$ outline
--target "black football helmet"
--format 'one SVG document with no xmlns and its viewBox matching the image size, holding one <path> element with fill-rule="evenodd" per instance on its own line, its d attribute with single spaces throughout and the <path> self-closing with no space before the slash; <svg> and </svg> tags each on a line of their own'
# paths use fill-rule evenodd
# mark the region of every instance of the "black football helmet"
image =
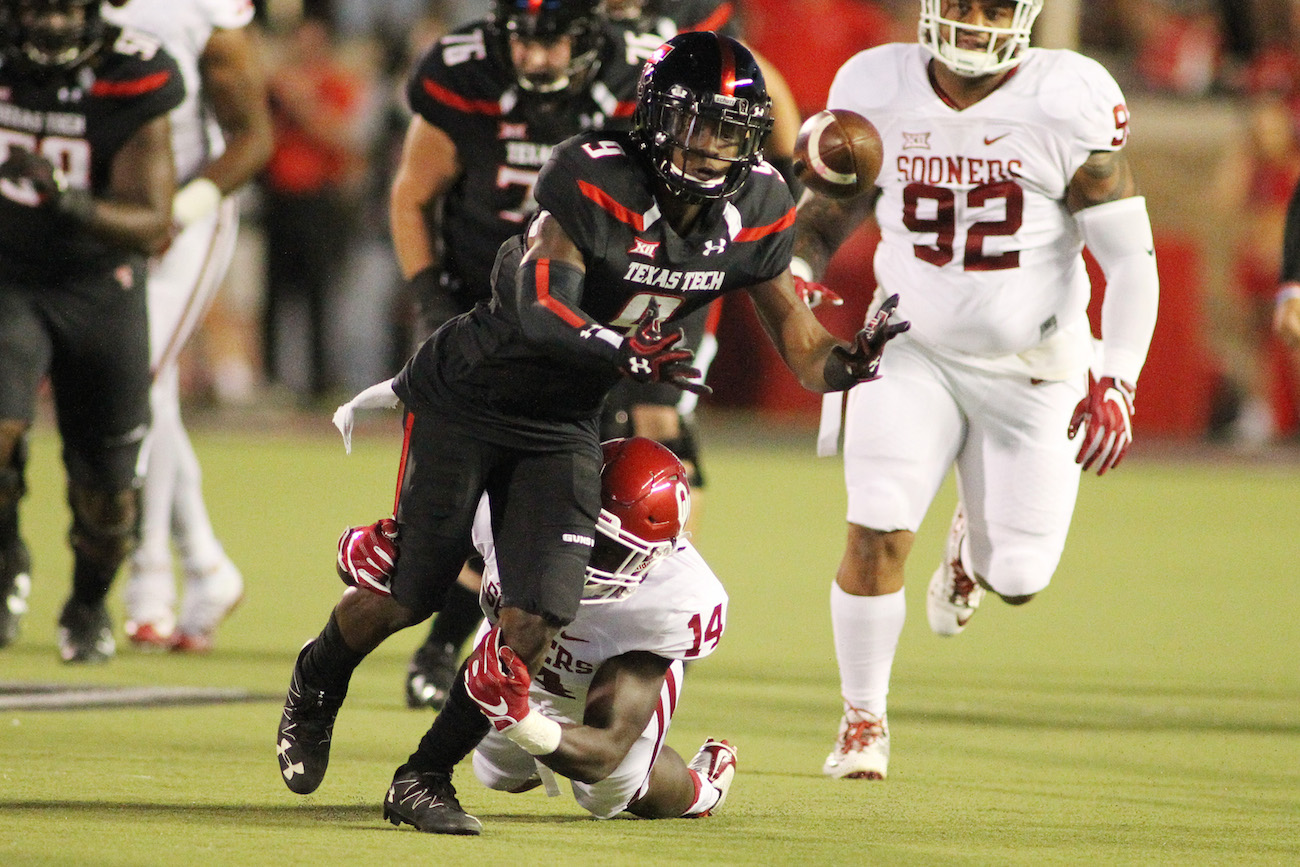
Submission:
<svg viewBox="0 0 1300 867">
<path fill-rule="evenodd" d="M 100 0 L 0 0 L 0 49 L 6 57 L 26 71 L 44 73 L 72 70 L 88 62 L 103 45 L 104 25 L 100 12 Z"/>
<path fill-rule="evenodd" d="M 491 18 L 497 50 L 505 66 L 513 73 L 520 88 L 525 92 L 540 94 L 558 94 L 584 86 L 597 72 L 605 35 L 606 16 L 602 0 L 496 0 Z M 551 76 L 529 75 L 515 69 L 511 60 L 510 43 L 511 38 L 548 43 L 567 35 L 571 40 L 570 62 L 564 70 Z"/>
<path fill-rule="evenodd" d="M 725 198 L 737 192 L 762 156 L 762 146 L 773 125 L 772 111 L 762 72 L 750 51 L 732 38 L 712 32 L 686 32 L 673 37 L 655 52 L 642 71 L 633 122 L 635 137 L 661 179 L 675 195 L 696 202 Z M 675 164 L 674 153 L 680 151 L 730 163 L 728 170 L 720 177 L 696 177 Z"/>
<path fill-rule="evenodd" d="M 625 598 L 636 589 L 653 566 L 676 551 L 684 542 L 683 530 L 690 511 L 690 493 L 687 473 L 680 461 L 667 447 L 645 437 L 632 437 L 603 442 L 602 503 L 597 525 L 596 541 L 587 570 L 582 601 L 585 605 L 612 602 Z"/>
</svg>

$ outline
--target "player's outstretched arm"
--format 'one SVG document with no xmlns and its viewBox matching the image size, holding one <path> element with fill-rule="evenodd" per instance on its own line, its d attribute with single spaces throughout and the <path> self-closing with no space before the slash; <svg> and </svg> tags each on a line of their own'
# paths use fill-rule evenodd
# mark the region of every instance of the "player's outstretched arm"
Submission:
<svg viewBox="0 0 1300 867">
<path fill-rule="evenodd" d="M 856 335 L 853 344 L 845 344 L 825 329 L 813 314 L 795 287 L 794 277 L 788 269 L 775 279 L 748 288 L 760 321 L 782 358 L 804 387 L 813 392 L 841 391 L 859 383 L 876 378 L 880 358 L 888 341 L 908 328 L 909 323 L 888 321 L 898 300 L 895 295 L 881 309 L 883 315 L 876 316 Z"/>
<path fill-rule="evenodd" d="M 563 725 L 552 720 L 533 707 L 528 700 L 531 679 L 526 668 L 510 647 L 500 644 L 500 627 L 494 627 L 485 635 L 467 661 L 465 679 L 467 691 L 498 731 L 554 771 L 579 782 L 596 783 L 608 777 L 621 763 L 655 712 L 670 661 L 648 652 L 632 652 L 607 660 L 593 676 L 582 725 Z"/>
</svg>

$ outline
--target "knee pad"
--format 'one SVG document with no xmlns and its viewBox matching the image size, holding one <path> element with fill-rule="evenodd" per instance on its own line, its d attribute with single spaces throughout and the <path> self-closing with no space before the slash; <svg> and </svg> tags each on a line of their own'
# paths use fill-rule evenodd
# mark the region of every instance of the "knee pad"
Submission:
<svg viewBox="0 0 1300 867">
<path fill-rule="evenodd" d="M 989 588 L 1006 600 L 1018 600 L 1012 604 L 1020 604 L 1047 587 L 1055 570 L 1059 557 L 1054 559 L 1030 546 L 1016 546 L 1008 550 L 999 550 L 994 553 L 988 571 L 978 573 Z"/>
<path fill-rule="evenodd" d="M 74 550 L 97 565 L 116 568 L 133 549 L 138 538 L 140 490 L 136 489 L 113 491 L 85 487 L 74 483 L 69 485 L 68 500 L 73 517 L 69 540 Z"/>
</svg>

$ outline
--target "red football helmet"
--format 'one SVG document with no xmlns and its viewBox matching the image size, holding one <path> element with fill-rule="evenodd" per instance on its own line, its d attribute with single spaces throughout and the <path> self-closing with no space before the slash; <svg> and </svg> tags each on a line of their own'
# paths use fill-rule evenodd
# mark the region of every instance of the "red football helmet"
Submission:
<svg viewBox="0 0 1300 867">
<path fill-rule="evenodd" d="M 679 549 L 690 508 L 690 495 L 687 472 L 676 456 L 664 446 L 643 436 L 609 441 L 603 444 L 604 464 L 602 470 L 602 506 L 597 525 L 596 541 L 586 574 L 583 602 L 588 604 L 609 602 L 624 598 L 637 588 L 652 565 Z"/>
</svg>

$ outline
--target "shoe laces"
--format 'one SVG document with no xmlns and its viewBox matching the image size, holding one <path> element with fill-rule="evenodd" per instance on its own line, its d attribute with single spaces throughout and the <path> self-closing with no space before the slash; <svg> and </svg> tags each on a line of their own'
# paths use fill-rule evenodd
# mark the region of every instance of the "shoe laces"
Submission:
<svg viewBox="0 0 1300 867">
<path fill-rule="evenodd" d="M 950 565 L 952 580 L 952 591 L 949 598 L 953 604 L 966 604 L 978 585 L 965 571 L 960 560 L 953 560 Z"/>
<path fill-rule="evenodd" d="M 865 715 L 857 721 L 851 721 L 846 717 L 845 723 L 846 727 L 842 737 L 844 753 L 865 749 L 885 735 L 885 728 L 883 720 L 872 715 Z"/>
</svg>

